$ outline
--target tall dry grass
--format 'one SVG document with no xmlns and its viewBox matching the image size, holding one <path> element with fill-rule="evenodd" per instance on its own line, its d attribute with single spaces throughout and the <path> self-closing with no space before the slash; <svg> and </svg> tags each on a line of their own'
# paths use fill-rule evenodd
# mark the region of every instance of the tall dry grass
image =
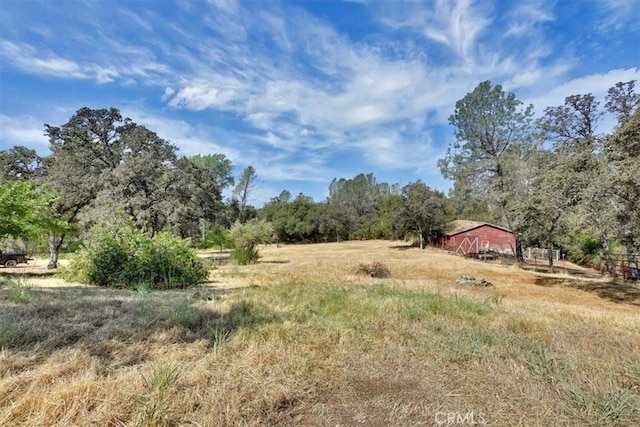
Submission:
<svg viewBox="0 0 640 427">
<path fill-rule="evenodd" d="M 351 242 L 334 244 L 261 248 L 262 263 L 245 267 L 226 265 L 211 273 L 211 284 L 198 290 L 161 292 L 117 291 L 78 286 L 42 287 L 35 281 L 0 282 L 0 425 L 110 425 L 114 426 L 193 425 L 209 426 L 294 425 L 435 425 L 449 419 L 461 423 L 501 425 L 635 425 L 640 416 L 640 297 L 638 289 L 587 276 L 551 275 L 522 270 L 510 265 L 467 260 L 430 250 L 425 251 L 390 242 Z M 382 263 L 390 270 L 391 278 L 379 279 L 357 274 L 360 264 Z M 488 288 L 461 287 L 454 282 L 461 274 L 483 278 L 495 284 Z M 30 288 L 29 301 L 14 300 L 16 285 Z"/>
</svg>

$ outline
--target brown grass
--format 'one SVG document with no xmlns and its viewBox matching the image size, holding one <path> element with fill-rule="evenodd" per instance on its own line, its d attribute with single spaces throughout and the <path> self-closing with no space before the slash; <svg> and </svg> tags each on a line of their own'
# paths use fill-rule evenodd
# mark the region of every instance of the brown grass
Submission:
<svg viewBox="0 0 640 427">
<path fill-rule="evenodd" d="M 371 426 L 438 425 L 438 421 L 500 425 L 634 425 L 640 414 L 640 295 L 637 287 L 611 283 L 575 266 L 565 265 L 565 273 L 551 275 L 503 264 L 467 260 L 430 249 L 422 251 L 399 242 L 373 241 L 261 248 L 261 263 L 243 268 L 227 264 L 211 273 L 211 282 L 200 289 L 146 294 L 56 283 L 52 279 L 26 278 L 0 288 L 0 425 L 209 425 L 364 425 Z M 391 271 L 391 278 L 380 279 L 356 274 L 358 266 L 382 263 Z M 455 279 L 464 275 L 488 280 L 496 286 L 487 288 L 456 286 Z M 26 302 L 15 297 L 23 288 L 28 288 Z"/>
</svg>

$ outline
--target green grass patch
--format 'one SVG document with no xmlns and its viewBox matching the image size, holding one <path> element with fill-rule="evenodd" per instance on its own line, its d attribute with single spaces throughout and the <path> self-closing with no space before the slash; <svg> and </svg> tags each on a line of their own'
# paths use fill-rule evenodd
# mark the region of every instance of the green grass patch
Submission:
<svg viewBox="0 0 640 427">
<path fill-rule="evenodd" d="M 154 426 L 166 425 L 166 415 L 169 404 L 174 391 L 173 385 L 179 376 L 178 368 L 170 365 L 157 365 L 149 375 L 143 375 L 144 384 L 145 388 L 144 392 L 137 396 L 139 407 L 138 415 L 135 426 Z"/>
<path fill-rule="evenodd" d="M 0 289 L 9 289 L 9 299 L 16 304 L 25 304 L 31 302 L 35 296 L 32 287 L 30 286 L 21 278 L 16 279 L 12 277 L 8 277 L 0 276 Z"/>
<path fill-rule="evenodd" d="M 35 294 L 31 286 L 27 284 L 22 280 L 10 280 L 8 284 L 10 291 L 11 300 L 17 304 L 27 304 L 33 301 Z"/>
<path fill-rule="evenodd" d="M 3 276 L 0 276 L 0 289 L 5 288 L 3 287 L 10 286 L 8 285 L 14 282 L 10 279 Z"/>
</svg>

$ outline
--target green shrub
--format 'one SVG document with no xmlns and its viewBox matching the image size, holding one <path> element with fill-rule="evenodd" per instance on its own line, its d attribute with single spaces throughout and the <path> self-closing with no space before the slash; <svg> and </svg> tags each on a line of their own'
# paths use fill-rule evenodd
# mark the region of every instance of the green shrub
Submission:
<svg viewBox="0 0 640 427">
<path fill-rule="evenodd" d="M 231 229 L 231 236 L 233 240 L 234 246 L 230 256 L 232 260 L 239 264 L 244 265 L 257 262 L 260 256 L 257 245 L 263 243 L 267 243 L 271 241 L 274 233 L 273 226 L 268 222 L 261 220 L 253 219 L 244 224 L 236 222 Z"/>
<path fill-rule="evenodd" d="M 232 242 L 230 230 L 222 228 L 217 228 L 215 229 L 206 231 L 204 239 L 197 242 L 196 246 L 201 249 L 218 248 L 222 251 L 223 249 L 231 246 Z"/>
<path fill-rule="evenodd" d="M 254 246 L 249 247 L 237 247 L 232 250 L 230 254 L 230 259 L 236 263 L 240 265 L 246 265 L 255 263 L 259 260 L 260 256 L 258 248 Z"/>
<path fill-rule="evenodd" d="M 109 229 L 99 228 L 93 232 L 89 239 L 72 260 L 63 274 L 67 279 L 103 286 L 136 289 L 143 287 L 150 289 L 169 289 L 193 286 L 207 278 L 207 272 L 202 262 L 195 254 L 188 240 L 181 239 L 170 233 L 160 233 L 153 237 L 143 235 L 128 227 Z"/>
<path fill-rule="evenodd" d="M 599 260 L 599 255 L 602 248 L 600 241 L 598 238 L 587 233 L 579 232 L 573 237 L 574 241 L 570 248 L 568 256 L 569 261 L 583 265 L 587 265 L 595 263 Z"/>
</svg>

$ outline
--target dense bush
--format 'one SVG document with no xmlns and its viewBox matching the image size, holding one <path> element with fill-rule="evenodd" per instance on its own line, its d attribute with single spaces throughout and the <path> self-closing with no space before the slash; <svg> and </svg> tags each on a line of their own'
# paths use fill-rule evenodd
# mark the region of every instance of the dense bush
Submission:
<svg viewBox="0 0 640 427">
<path fill-rule="evenodd" d="M 220 228 L 215 229 L 206 231 L 204 238 L 196 244 L 198 248 L 203 249 L 218 248 L 222 251 L 223 249 L 231 246 L 232 242 L 230 231 L 228 229 Z"/>
<path fill-rule="evenodd" d="M 597 265 L 599 266 L 600 255 L 602 248 L 600 240 L 596 237 L 586 233 L 578 232 L 573 237 L 573 241 L 569 248 L 568 259 L 570 261 L 581 265 L 585 265 L 593 267 Z"/>
<path fill-rule="evenodd" d="M 272 225 L 264 220 L 253 219 L 244 224 L 238 222 L 232 227 L 231 232 L 234 248 L 231 253 L 230 256 L 233 261 L 241 265 L 245 265 L 257 262 L 260 256 L 257 245 L 263 243 L 267 243 L 272 240 L 274 232 Z"/>
<path fill-rule="evenodd" d="M 170 233 L 160 233 L 153 237 L 146 236 L 126 227 L 108 230 L 100 228 L 93 232 L 83 248 L 79 250 L 63 273 L 66 278 L 101 286 L 135 288 L 142 286 L 152 289 L 169 289 L 193 286 L 205 280 L 208 274 L 202 262 L 195 254 L 188 241 L 181 239 Z"/>
</svg>

